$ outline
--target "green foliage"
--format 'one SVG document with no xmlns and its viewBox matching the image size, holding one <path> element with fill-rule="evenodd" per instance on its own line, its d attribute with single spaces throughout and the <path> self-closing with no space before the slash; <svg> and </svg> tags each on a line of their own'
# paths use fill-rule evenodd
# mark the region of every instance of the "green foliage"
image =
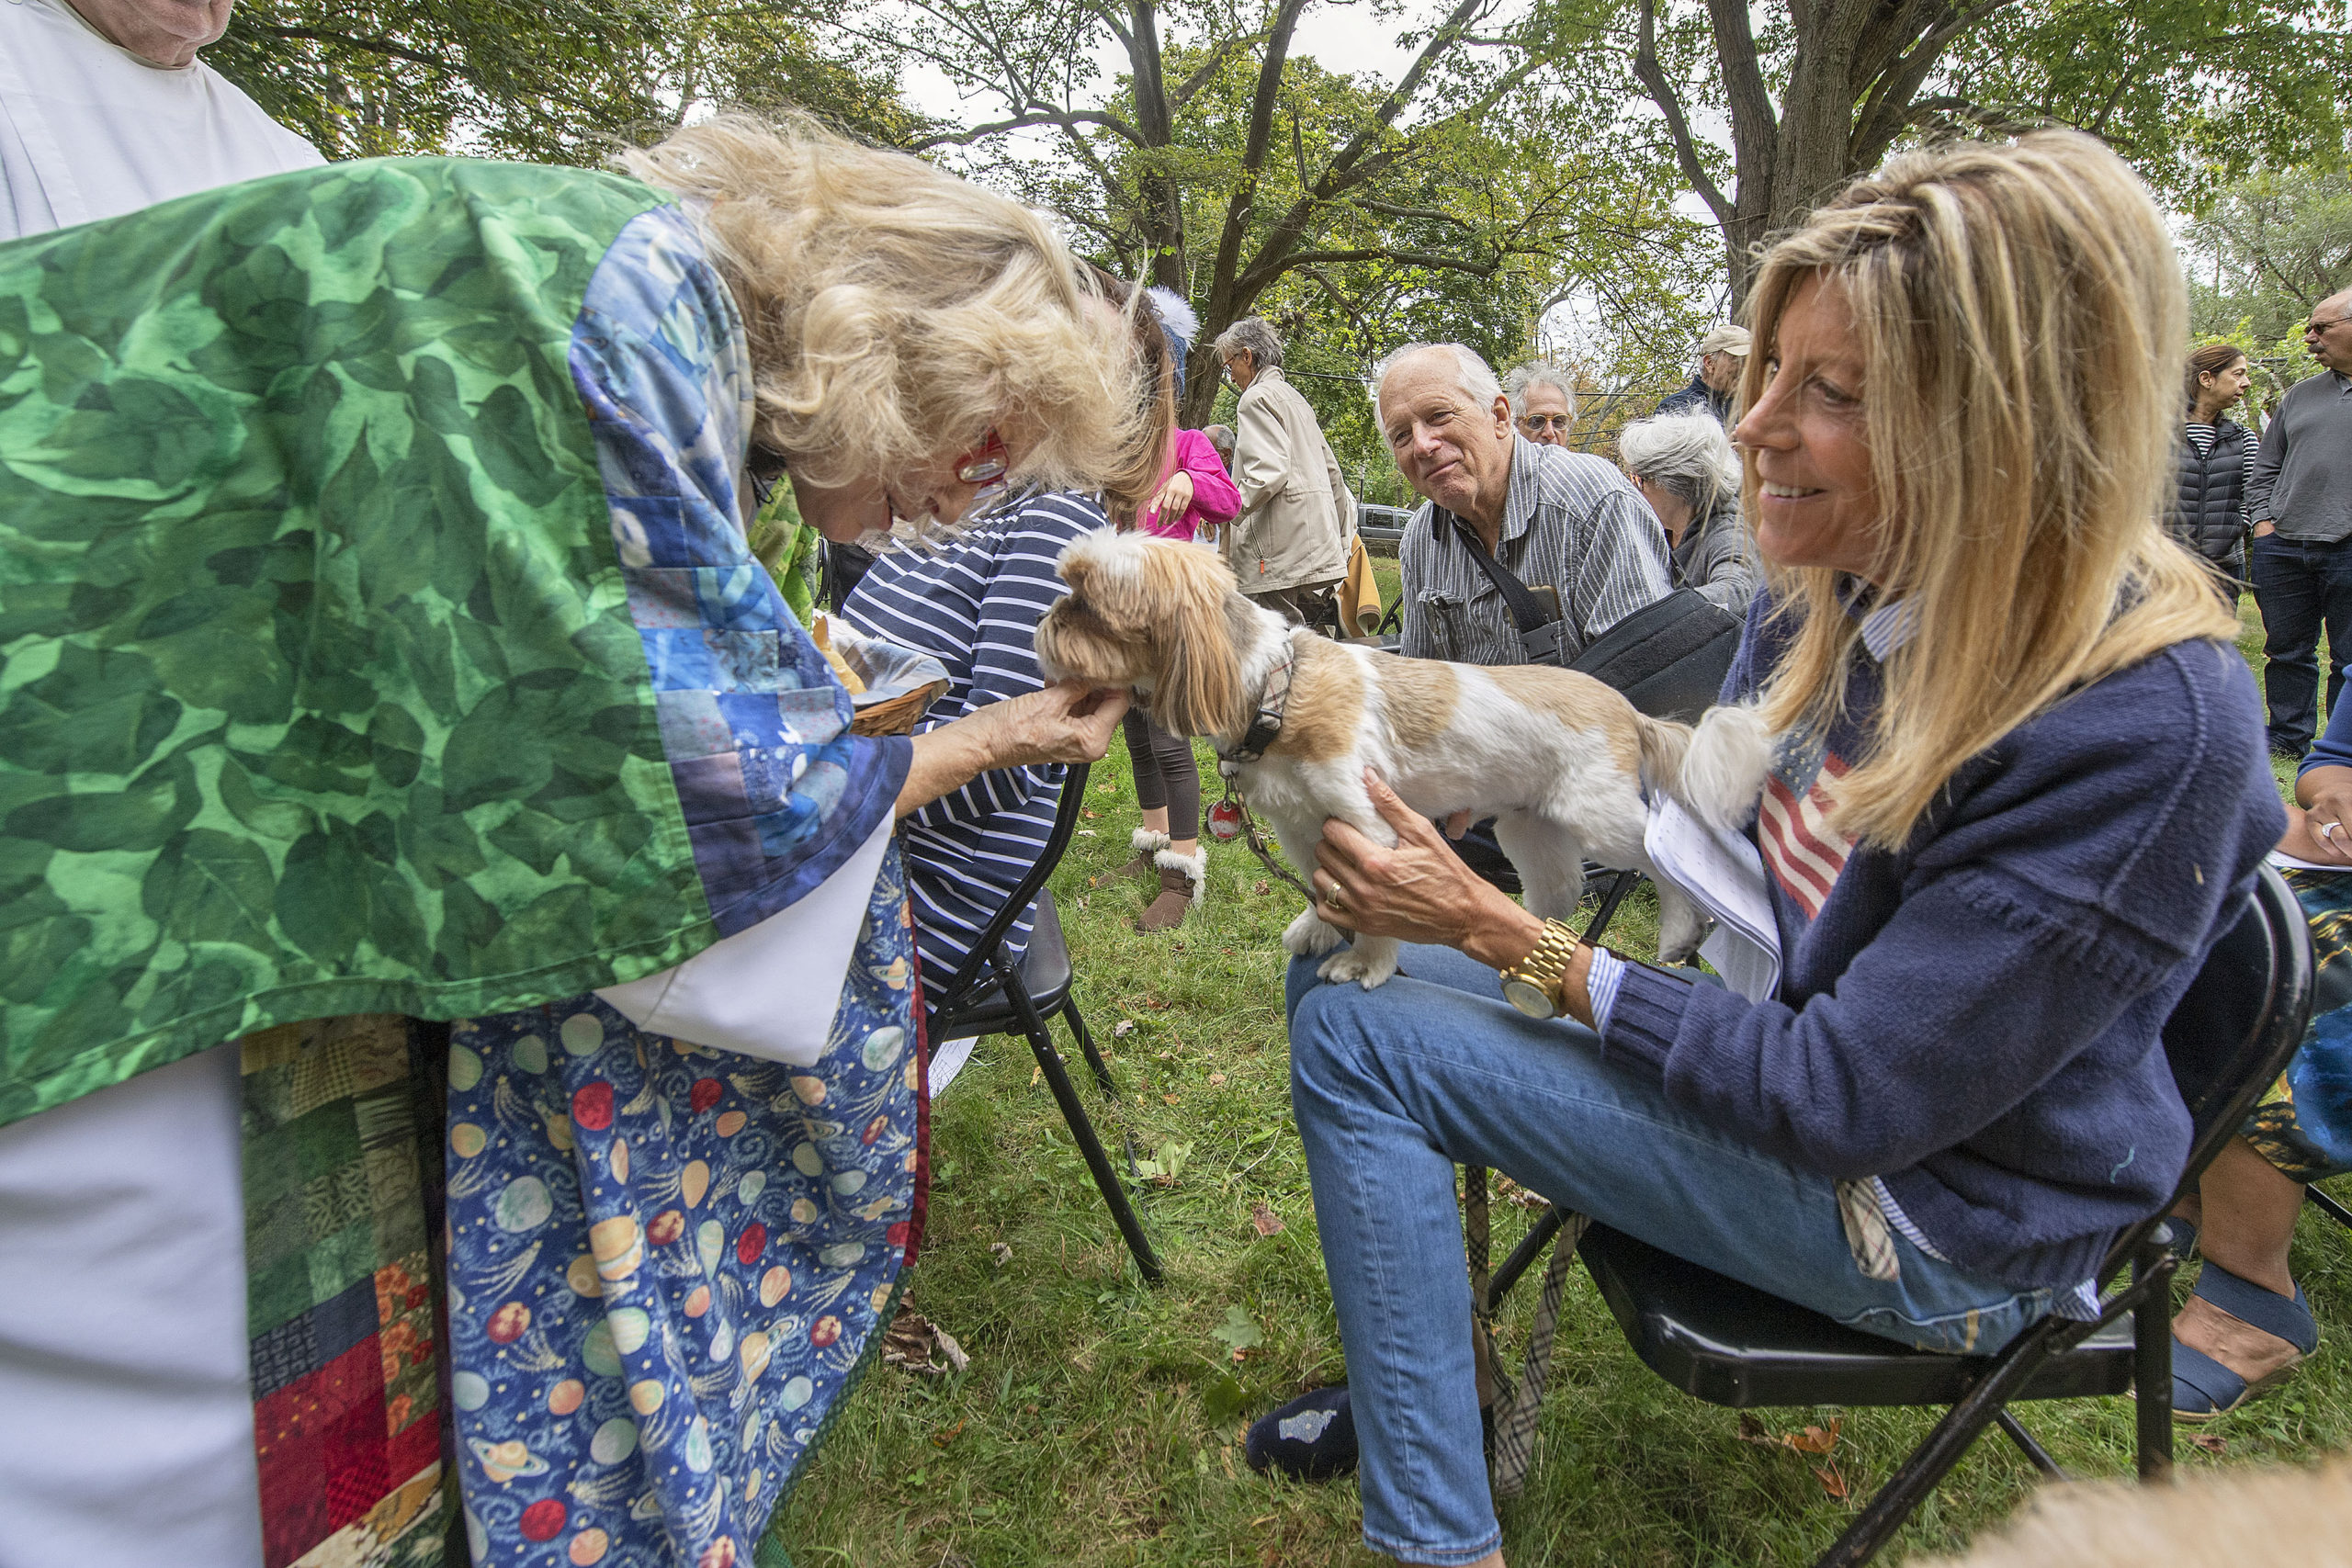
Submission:
<svg viewBox="0 0 2352 1568">
<path fill-rule="evenodd" d="M 2245 350 L 2256 373 L 2255 398 L 2266 404 L 2315 368 L 2301 338 L 2302 325 L 2319 301 L 2352 284 L 2352 175 L 2337 164 L 2257 170 L 2223 186 L 2185 233 L 2190 287 L 2192 332 L 2202 341 L 2228 341 Z"/>
<path fill-rule="evenodd" d="M 826 28 L 820 9 L 790 5 L 741 6 L 710 0 L 559 0 L 536 6 L 495 0 L 243 0 L 224 36 L 204 58 L 332 158 L 458 151 L 547 162 L 598 164 L 616 143 L 651 139 L 710 105 L 798 106 L 879 141 L 904 138 L 914 123 L 899 101 L 891 62 L 851 53 Z"/>
</svg>

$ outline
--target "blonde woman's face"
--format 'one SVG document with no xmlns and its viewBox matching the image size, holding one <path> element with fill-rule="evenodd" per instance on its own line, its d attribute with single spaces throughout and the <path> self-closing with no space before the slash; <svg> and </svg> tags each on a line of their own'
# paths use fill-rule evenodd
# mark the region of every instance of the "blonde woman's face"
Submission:
<svg viewBox="0 0 2352 1568">
<path fill-rule="evenodd" d="M 1800 284 L 1779 319 L 1775 356 L 1768 365 L 1766 388 L 1733 434 L 1753 463 L 1759 483 L 1755 537 L 1765 558 L 1781 567 L 1826 567 L 1873 581 L 1880 513 L 1862 411 L 1862 350 L 1842 288 L 1815 277 Z"/>
<path fill-rule="evenodd" d="M 960 521 L 994 480 L 967 480 L 961 476 L 975 454 L 960 449 L 937 453 L 924 462 L 887 480 L 874 479 L 837 488 L 813 486 L 796 477 L 793 480 L 796 502 L 802 516 L 830 541 L 854 544 L 869 531 L 888 531 L 894 518 L 952 525 Z"/>
</svg>

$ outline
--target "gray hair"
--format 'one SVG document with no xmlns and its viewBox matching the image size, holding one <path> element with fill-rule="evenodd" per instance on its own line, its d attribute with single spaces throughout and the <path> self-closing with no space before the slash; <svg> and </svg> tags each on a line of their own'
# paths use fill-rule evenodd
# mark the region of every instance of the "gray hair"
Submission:
<svg viewBox="0 0 2352 1568">
<path fill-rule="evenodd" d="M 1631 422 L 1618 434 L 1619 457 L 1628 473 L 1667 491 L 1691 506 L 1694 521 L 1702 520 L 1725 500 L 1736 495 L 1741 479 L 1741 467 L 1724 428 L 1711 413 L 1659 416 Z"/>
<path fill-rule="evenodd" d="M 1252 316 L 1232 323 L 1214 339 L 1213 350 L 1221 361 L 1243 351 L 1250 354 L 1255 370 L 1279 367 L 1283 364 L 1283 345 L 1281 337 L 1263 318 Z"/>
<path fill-rule="evenodd" d="M 1504 389 L 1515 416 L 1525 416 L 1525 395 L 1535 386 L 1550 386 L 1561 393 L 1572 414 L 1577 408 L 1577 390 L 1571 382 L 1569 372 L 1548 362 L 1537 360 L 1521 364 L 1510 372 L 1504 382 Z"/>
<path fill-rule="evenodd" d="M 1234 452 L 1236 445 L 1235 434 L 1230 427 L 1220 423 L 1209 425 L 1202 433 L 1221 457 L 1227 457 Z"/>
<path fill-rule="evenodd" d="M 1382 358 L 1375 367 L 1371 382 L 1375 411 L 1387 378 L 1405 358 L 1427 351 L 1443 350 L 1453 358 L 1461 389 L 1479 408 L 1488 408 L 1496 398 L 1502 395 L 1502 388 L 1492 368 L 1477 353 L 1460 343 L 1417 343 L 1406 344 Z"/>
</svg>

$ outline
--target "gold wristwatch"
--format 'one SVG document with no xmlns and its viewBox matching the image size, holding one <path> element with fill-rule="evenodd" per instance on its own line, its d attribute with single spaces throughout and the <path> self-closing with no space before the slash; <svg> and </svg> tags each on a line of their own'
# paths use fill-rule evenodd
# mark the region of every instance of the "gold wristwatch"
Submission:
<svg viewBox="0 0 2352 1568">
<path fill-rule="evenodd" d="M 1506 999 L 1525 1015 L 1538 1020 L 1560 1017 L 1565 1010 L 1561 999 L 1563 982 L 1579 941 L 1574 930 L 1560 920 L 1546 919 L 1543 936 L 1529 955 L 1500 974 L 1501 989 Z"/>
</svg>

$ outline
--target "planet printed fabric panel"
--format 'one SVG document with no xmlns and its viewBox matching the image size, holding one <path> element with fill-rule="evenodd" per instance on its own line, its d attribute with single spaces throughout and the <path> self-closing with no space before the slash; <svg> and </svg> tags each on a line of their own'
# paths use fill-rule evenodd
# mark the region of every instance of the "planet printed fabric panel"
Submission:
<svg viewBox="0 0 2352 1568">
<path fill-rule="evenodd" d="M 249 1326 L 266 1568 L 437 1568 L 446 1525 L 432 1246 L 425 1195 L 437 1158 L 432 1074 L 421 1054 L 440 1033 L 394 1015 L 359 1015 L 274 1028 L 241 1041 Z"/>
<path fill-rule="evenodd" d="M 914 942 L 897 846 L 886 854 L 823 1056 L 810 1067 L 790 1067 L 642 1032 L 594 997 L 452 1025 L 447 1134 L 451 1386 L 466 1532 L 477 1565 L 732 1568 L 745 1563 L 875 1342 L 918 1229 L 923 1135 Z"/>
</svg>

